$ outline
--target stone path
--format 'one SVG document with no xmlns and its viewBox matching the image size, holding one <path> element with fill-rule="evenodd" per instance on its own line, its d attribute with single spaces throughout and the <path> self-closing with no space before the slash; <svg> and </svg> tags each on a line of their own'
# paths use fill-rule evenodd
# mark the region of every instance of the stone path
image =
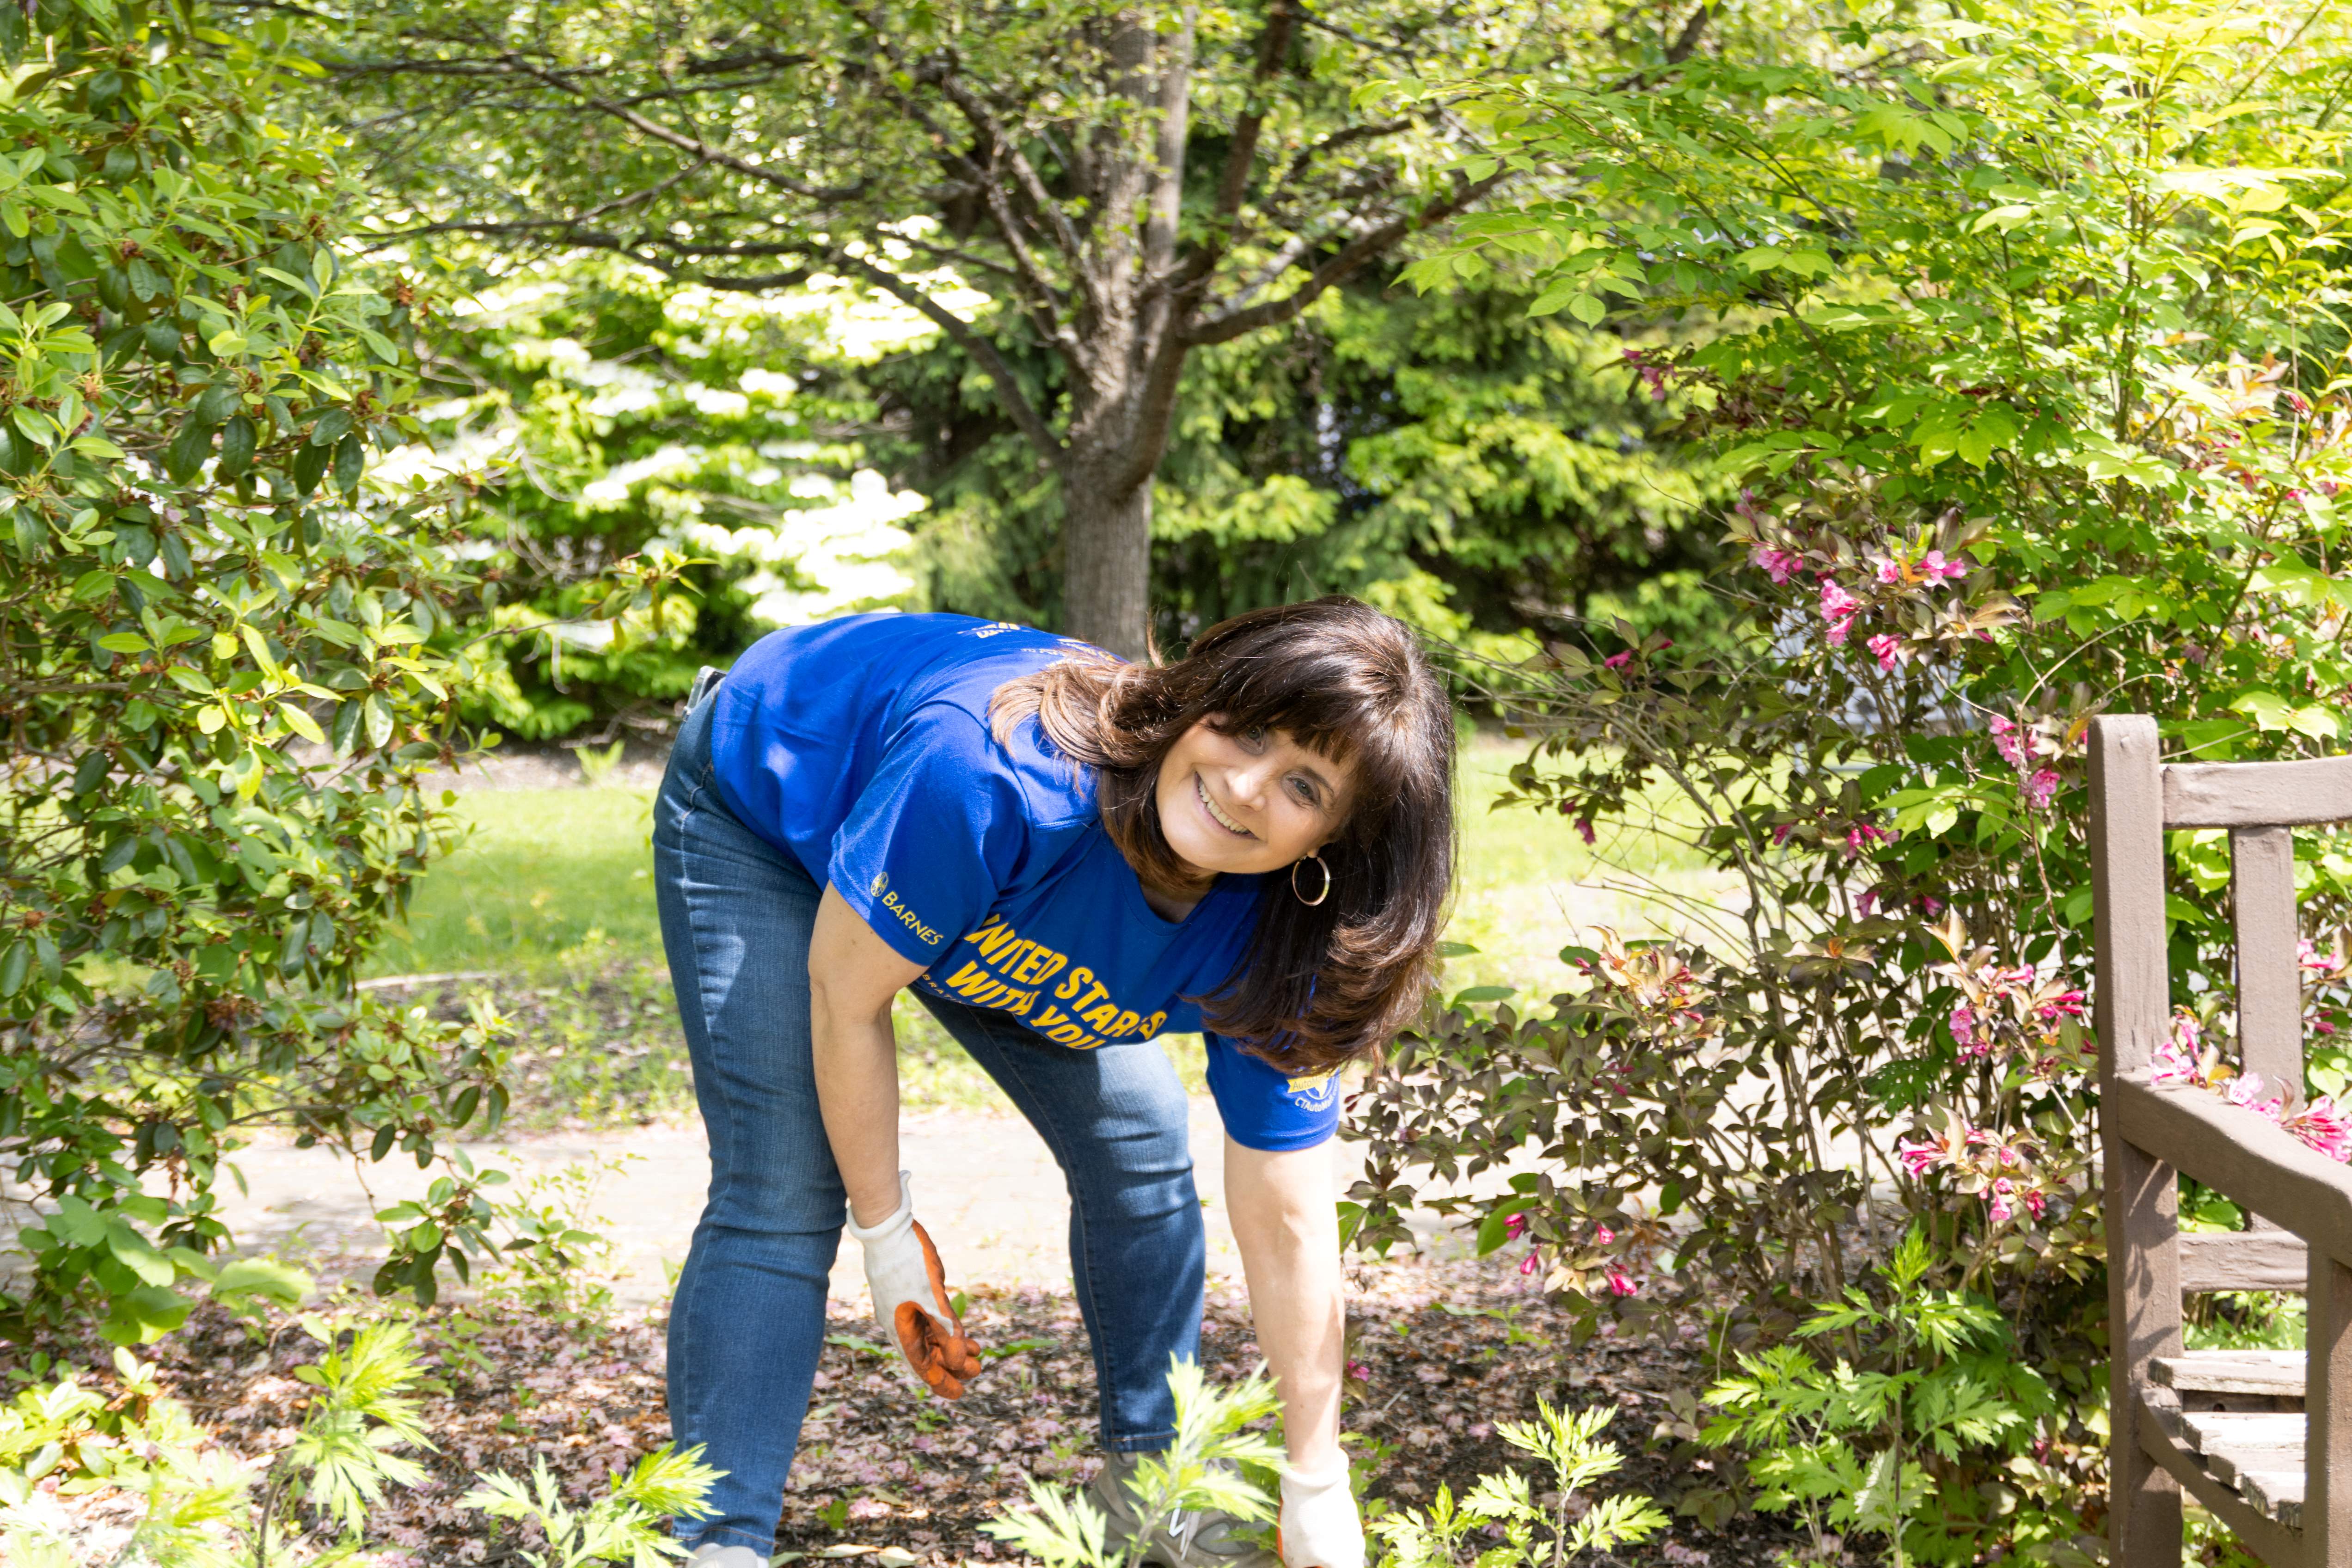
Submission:
<svg viewBox="0 0 2352 1568">
<path fill-rule="evenodd" d="M 919 1214 L 940 1247 L 952 1284 L 1068 1289 L 1067 1197 L 1062 1178 L 1041 1138 L 1018 1116 L 962 1113 L 908 1118 L 901 1130 L 902 1161 L 914 1176 Z M 591 1204 L 597 1228 L 614 1242 L 623 1305 L 650 1305 L 665 1298 L 687 1248 L 709 1177 L 701 1124 L 696 1121 L 602 1134 L 556 1134 L 467 1149 L 478 1164 L 498 1164 L 523 1182 L 582 1162 L 620 1162 L 600 1178 Z M 279 1142 L 251 1147 L 236 1160 L 247 1190 L 222 1183 L 223 1216 L 245 1249 L 328 1260 L 380 1255 L 383 1236 L 372 1212 L 422 1194 L 434 1176 L 403 1156 L 359 1167 L 324 1149 L 300 1150 Z M 1239 1280 L 1240 1262 L 1223 1208 L 1223 1133 L 1213 1102 L 1201 1097 L 1192 1104 L 1192 1145 L 1208 1226 L 1210 1271 Z M 859 1250 L 845 1244 L 833 1275 L 836 1298 L 859 1301 L 865 1295 Z M 1336 1197 L 1361 1175 L 1360 1145 L 1338 1143 Z"/>
</svg>

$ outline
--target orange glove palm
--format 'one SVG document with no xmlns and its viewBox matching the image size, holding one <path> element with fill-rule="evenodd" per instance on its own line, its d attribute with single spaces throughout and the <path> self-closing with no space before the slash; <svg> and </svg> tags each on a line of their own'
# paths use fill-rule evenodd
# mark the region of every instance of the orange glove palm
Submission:
<svg viewBox="0 0 2352 1568">
<path fill-rule="evenodd" d="M 894 1324 L 900 1347 L 910 1365 L 929 1387 L 946 1399 L 961 1398 L 966 1381 L 978 1373 L 982 1367 L 976 1344 L 964 1334 L 945 1282 L 943 1267 L 925 1228 L 917 1221 L 911 1224 L 912 1235 L 919 1246 L 936 1316 L 914 1300 L 901 1300 L 894 1310 Z"/>
<path fill-rule="evenodd" d="M 847 1228 L 864 1246 L 866 1276 L 877 1321 L 887 1339 L 894 1335 L 912 1373 L 941 1397 L 961 1398 L 966 1382 L 982 1369 L 976 1344 L 965 1336 L 952 1305 L 939 1255 L 924 1227 L 913 1218 L 910 1178 L 901 1173 L 901 1205 L 892 1215 L 871 1228 L 860 1227 L 851 1216 Z"/>
</svg>

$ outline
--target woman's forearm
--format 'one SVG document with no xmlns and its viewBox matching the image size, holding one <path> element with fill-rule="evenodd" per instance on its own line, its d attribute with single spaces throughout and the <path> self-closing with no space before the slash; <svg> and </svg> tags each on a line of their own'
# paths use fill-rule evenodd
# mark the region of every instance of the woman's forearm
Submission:
<svg viewBox="0 0 2352 1568">
<path fill-rule="evenodd" d="M 887 1009 L 877 1017 L 830 1019 L 814 1008 L 812 1020 L 815 1080 L 825 1132 L 858 1225 L 870 1226 L 887 1218 L 899 1207 L 898 1093 L 894 1036 Z"/>
<path fill-rule="evenodd" d="M 921 971 L 884 946 L 830 886 L 823 895 L 810 949 L 810 1005 L 814 1074 L 824 1126 L 856 1223 L 869 1227 L 889 1217 L 899 1207 L 898 1087 L 891 1006 L 897 993 Z"/>
<path fill-rule="evenodd" d="M 1288 1458 L 1297 1469 L 1321 1474 L 1340 1461 L 1339 1416 L 1344 1357 L 1344 1293 L 1329 1145 L 1279 1154 L 1250 1150 L 1228 1139 L 1226 1145 L 1226 1205 L 1242 1257 L 1258 1342 L 1280 1391 Z"/>
</svg>

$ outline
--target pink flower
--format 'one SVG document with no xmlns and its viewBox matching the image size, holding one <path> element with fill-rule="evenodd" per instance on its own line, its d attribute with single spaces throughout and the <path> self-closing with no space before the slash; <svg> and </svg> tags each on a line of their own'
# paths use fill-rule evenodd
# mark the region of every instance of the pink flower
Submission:
<svg viewBox="0 0 2352 1568">
<path fill-rule="evenodd" d="M 2000 753 L 2011 766 L 2023 769 L 2031 759 L 2030 738 L 2026 731 L 2008 718 L 1996 715 L 1990 720 L 1990 728 Z"/>
<path fill-rule="evenodd" d="M 1602 661 L 1605 668 L 1621 669 L 1628 665 L 1633 656 L 1629 649 L 1609 657 Z"/>
<path fill-rule="evenodd" d="M 1904 580 L 1904 568 L 1898 561 L 1890 558 L 1881 560 L 1876 567 L 1875 575 L 1878 582 L 1885 584 L 1898 584 Z"/>
<path fill-rule="evenodd" d="M 1881 894 L 1875 887 L 1864 889 L 1855 897 L 1855 906 L 1859 917 L 1864 920 L 1870 919 L 1875 910 Z"/>
<path fill-rule="evenodd" d="M 1918 901 L 1922 913 L 1930 919 L 1937 917 L 1946 906 L 1944 901 L 1932 896 L 1923 896 Z"/>
<path fill-rule="evenodd" d="M 1843 642 L 1849 622 L 1862 608 L 1861 603 L 1833 580 L 1824 579 L 1821 584 L 1820 614 L 1830 627 L 1830 639 L 1834 646 Z"/>
<path fill-rule="evenodd" d="M 1979 1054 L 1990 1044 L 1979 1037 L 1976 1015 L 1970 1006 L 1964 1003 L 1952 1007 L 1948 1020 L 1949 1030 L 1956 1043 L 1966 1055 Z"/>
<path fill-rule="evenodd" d="M 1528 1223 L 1525 1213 L 1515 1213 L 1506 1217 L 1504 1228 L 1507 1239 L 1515 1239 L 1524 1233 Z"/>
<path fill-rule="evenodd" d="M 2062 1016 L 2080 1018 L 2084 1014 L 2084 994 L 2079 990 L 2065 991 L 2045 999 L 2036 1006 L 2037 1016 L 2044 1021 L 2053 1021 Z"/>
<path fill-rule="evenodd" d="M 1575 826 L 1586 845 L 1591 846 L 1596 842 L 1596 831 L 1591 817 L 1581 817 L 1576 822 Z"/>
<path fill-rule="evenodd" d="M 1368 1367 L 1360 1362 L 1349 1361 L 1346 1367 L 1346 1376 L 1350 1379 L 1367 1383 L 1370 1382 L 1370 1373 Z"/>
<path fill-rule="evenodd" d="M 2017 1190 L 2014 1183 L 2006 1177 L 2000 1177 L 1991 1182 L 1987 1193 L 1990 1220 L 1996 1225 L 2006 1224 L 2014 1214 L 2013 1200 Z"/>
<path fill-rule="evenodd" d="M 1766 572 L 1775 584 L 1785 584 L 1803 568 L 1802 558 L 1796 553 L 1758 544 L 1751 551 L 1751 562 L 1755 566 Z"/>
<path fill-rule="evenodd" d="M 1892 671 L 1901 659 L 1902 640 L 1896 634 L 1885 633 L 1868 638 L 1865 646 L 1876 658 L 1883 671 Z"/>
<path fill-rule="evenodd" d="M 1927 1139 L 1898 1144 L 1896 1152 L 1907 1173 L 1916 1178 L 1947 1162 L 1947 1151 L 1938 1143 Z"/>
<path fill-rule="evenodd" d="M 1518 1272 L 1523 1276 L 1532 1275 L 1539 1266 L 1539 1255 L 1531 1250 L 1519 1266 Z"/>
<path fill-rule="evenodd" d="M 1851 828 L 1846 837 L 1846 842 L 1850 854 L 1858 856 L 1874 844 L 1889 840 L 1892 836 L 1885 830 L 1870 824 L 1857 824 Z"/>
<path fill-rule="evenodd" d="M 2150 1082 L 2157 1085 L 2195 1083 L 2200 1076 L 2196 1055 L 2176 1037 L 2160 1043 L 2154 1053 L 2150 1076 Z"/>
<path fill-rule="evenodd" d="M 2255 1073 L 2244 1073 L 2230 1080 L 2223 1093 L 2229 1102 L 2242 1109 L 2252 1110 L 2275 1121 L 2279 1119 L 2284 1109 L 2282 1097 L 2273 1097 L 2266 1100 L 2261 1098 L 2263 1086 L 2262 1075 Z"/>
<path fill-rule="evenodd" d="M 1946 579 L 1956 580 L 1966 576 L 1969 569 L 1966 564 L 1956 561 L 1948 561 L 1941 551 L 1930 549 L 1919 564 L 1919 573 L 1922 580 L 1930 583 Z"/>
<path fill-rule="evenodd" d="M 2048 1199 L 2047 1194 L 2037 1189 L 2029 1188 L 2020 1193 L 2020 1198 L 2035 1220 L 2039 1220 L 2043 1216 Z"/>
<path fill-rule="evenodd" d="M 1776 847 L 1784 846 L 1793 832 L 1795 824 L 1785 823 L 1776 826 L 1773 831 L 1773 842 Z"/>
<path fill-rule="evenodd" d="M 2352 1112 L 2324 1096 L 2313 1101 L 2305 1110 L 2282 1121 L 2284 1128 L 2314 1150 L 2339 1163 L 2352 1162 Z"/>
<path fill-rule="evenodd" d="M 1609 1288 L 1613 1295 L 1622 1298 L 1637 1294 L 1639 1288 L 1638 1284 L 1618 1265 L 1612 1263 L 1606 1271 Z"/>
<path fill-rule="evenodd" d="M 2030 809 L 2040 810 L 2047 808 L 2056 793 L 2061 782 L 2059 774 L 2053 769 L 2043 767 L 2035 771 L 2025 782 L 2022 787 L 2023 799 Z"/>
<path fill-rule="evenodd" d="M 1615 1240 L 1615 1234 L 1610 1226 L 1602 1225 L 1596 1228 L 1595 1240 L 1598 1245 L 1608 1245 Z"/>
</svg>

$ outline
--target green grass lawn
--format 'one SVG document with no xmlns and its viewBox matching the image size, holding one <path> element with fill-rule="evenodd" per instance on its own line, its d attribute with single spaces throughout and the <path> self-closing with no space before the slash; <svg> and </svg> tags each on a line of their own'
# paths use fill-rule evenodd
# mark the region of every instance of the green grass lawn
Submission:
<svg viewBox="0 0 2352 1568">
<path fill-rule="evenodd" d="M 473 792 L 457 806 L 470 837 L 426 876 L 406 922 L 374 954 L 371 975 L 494 971 L 530 1018 L 522 1036 L 539 1084 L 532 1120 L 553 1122 L 576 1110 L 607 1121 L 633 1104 L 658 1113 L 683 1105 L 677 1050 L 636 1038 L 676 1024 L 656 1003 L 661 947 L 651 882 L 650 791 L 607 787 Z M 1551 995 L 1561 976 L 1558 949 L 1607 925 L 1634 935 L 1686 925 L 1667 900 L 1612 883 L 1629 874 L 1682 898 L 1717 901 L 1727 889 L 1687 853 L 1662 837 L 1637 835 L 1587 847 L 1568 820 L 1521 809 L 1488 810 L 1523 746 L 1483 737 L 1465 753 L 1458 795 L 1463 852 L 1450 935 L 1479 950 L 1447 965 L 1447 987 L 1502 984 L 1537 999 Z M 910 1106 L 958 1106 L 982 1102 L 993 1092 L 946 1034 L 910 1004 L 901 1008 L 901 1038 Z M 1198 1085 L 1198 1043 L 1171 1042 L 1179 1068 Z"/>
</svg>

